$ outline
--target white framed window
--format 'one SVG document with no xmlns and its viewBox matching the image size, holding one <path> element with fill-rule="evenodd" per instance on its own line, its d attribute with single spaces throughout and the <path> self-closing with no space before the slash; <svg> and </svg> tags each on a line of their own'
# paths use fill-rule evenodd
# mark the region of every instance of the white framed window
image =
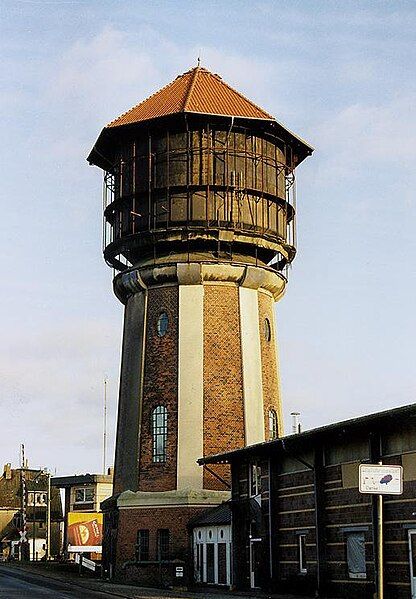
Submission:
<svg viewBox="0 0 416 599">
<path fill-rule="evenodd" d="M 261 492 L 261 466 L 256 462 L 252 462 L 249 467 L 249 475 L 250 493 L 250 497 L 256 497 L 260 496 Z"/>
<path fill-rule="evenodd" d="M 278 429 L 277 414 L 275 410 L 271 408 L 268 412 L 268 426 L 269 440 L 273 440 L 277 438 L 278 434 Z"/>
<path fill-rule="evenodd" d="M 74 502 L 77 503 L 90 503 L 94 501 L 94 488 L 92 487 L 81 487 L 83 488 L 79 488 L 75 489 L 74 494 Z"/>
<path fill-rule="evenodd" d="M 300 533 L 298 536 L 298 566 L 299 570 L 298 570 L 300 574 L 307 574 L 306 547 L 306 533 Z"/>
<path fill-rule="evenodd" d="M 45 507 L 47 504 L 47 493 L 43 491 L 35 491 L 37 492 L 29 491 L 27 497 L 27 505 L 30 507 Z"/>
</svg>

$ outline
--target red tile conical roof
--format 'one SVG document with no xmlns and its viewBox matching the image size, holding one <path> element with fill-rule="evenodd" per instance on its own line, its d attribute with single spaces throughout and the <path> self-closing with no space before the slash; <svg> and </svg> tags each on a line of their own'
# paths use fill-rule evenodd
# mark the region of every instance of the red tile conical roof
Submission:
<svg viewBox="0 0 416 599">
<path fill-rule="evenodd" d="M 181 75 L 169 84 L 107 125 L 107 127 L 116 127 L 140 122 L 155 118 L 183 112 L 200 113 L 260 119 L 275 120 L 273 117 L 223 81 L 220 76 L 212 73 L 203 67 L 198 66 Z"/>
</svg>

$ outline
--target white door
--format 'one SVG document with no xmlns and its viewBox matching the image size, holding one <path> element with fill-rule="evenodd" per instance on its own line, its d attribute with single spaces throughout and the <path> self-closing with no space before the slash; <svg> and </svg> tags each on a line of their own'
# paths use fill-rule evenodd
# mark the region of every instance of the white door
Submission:
<svg viewBox="0 0 416 599">
<path fill-rule="evenodd" d="M 409 555 L 410 569 L 411 591 L 411 595 L 412 599 L 416 599 L 416 529 L 411 529 L 413 530 L 409 530 Z"/>
</svg>

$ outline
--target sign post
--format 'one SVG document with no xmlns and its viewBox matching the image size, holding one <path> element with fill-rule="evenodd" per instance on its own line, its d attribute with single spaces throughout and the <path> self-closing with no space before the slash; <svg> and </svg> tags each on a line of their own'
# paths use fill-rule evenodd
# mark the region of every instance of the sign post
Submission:
<svg viewBox="0 0 416 599">
<path fill-rule="evenodd" d="M 396 495 L 401 495 L 403 491 L 403 470 L 402 466 L 383 465 L 381 461 L 377 464 L 360 464 L 359 469 L 359 489 L 360 493 L 377 495 L 378 529 L 378 550 L 377 595 L 378 599 L 384 599 L 384 594 L 383 531 L 383 494 Z"/>
</svg>

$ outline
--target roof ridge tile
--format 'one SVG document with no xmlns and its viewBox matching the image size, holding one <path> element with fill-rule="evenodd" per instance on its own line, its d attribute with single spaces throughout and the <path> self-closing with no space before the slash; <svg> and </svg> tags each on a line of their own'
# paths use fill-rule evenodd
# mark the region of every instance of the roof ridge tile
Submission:
<svg viewBox="0 0 416 599">
<path fill-rule="evenodd" d="M 198 77 L 200 71 L 200 67 L 198 66 L 193 69 L 189 72 L 194 72 L 193 77 L 187 92 L 183 106 L 183 111 L 186 111 L 188 105 L 190 100 L 191 100 L 192 93 L 195 87 L 196 81 Z"/>
</svg>

